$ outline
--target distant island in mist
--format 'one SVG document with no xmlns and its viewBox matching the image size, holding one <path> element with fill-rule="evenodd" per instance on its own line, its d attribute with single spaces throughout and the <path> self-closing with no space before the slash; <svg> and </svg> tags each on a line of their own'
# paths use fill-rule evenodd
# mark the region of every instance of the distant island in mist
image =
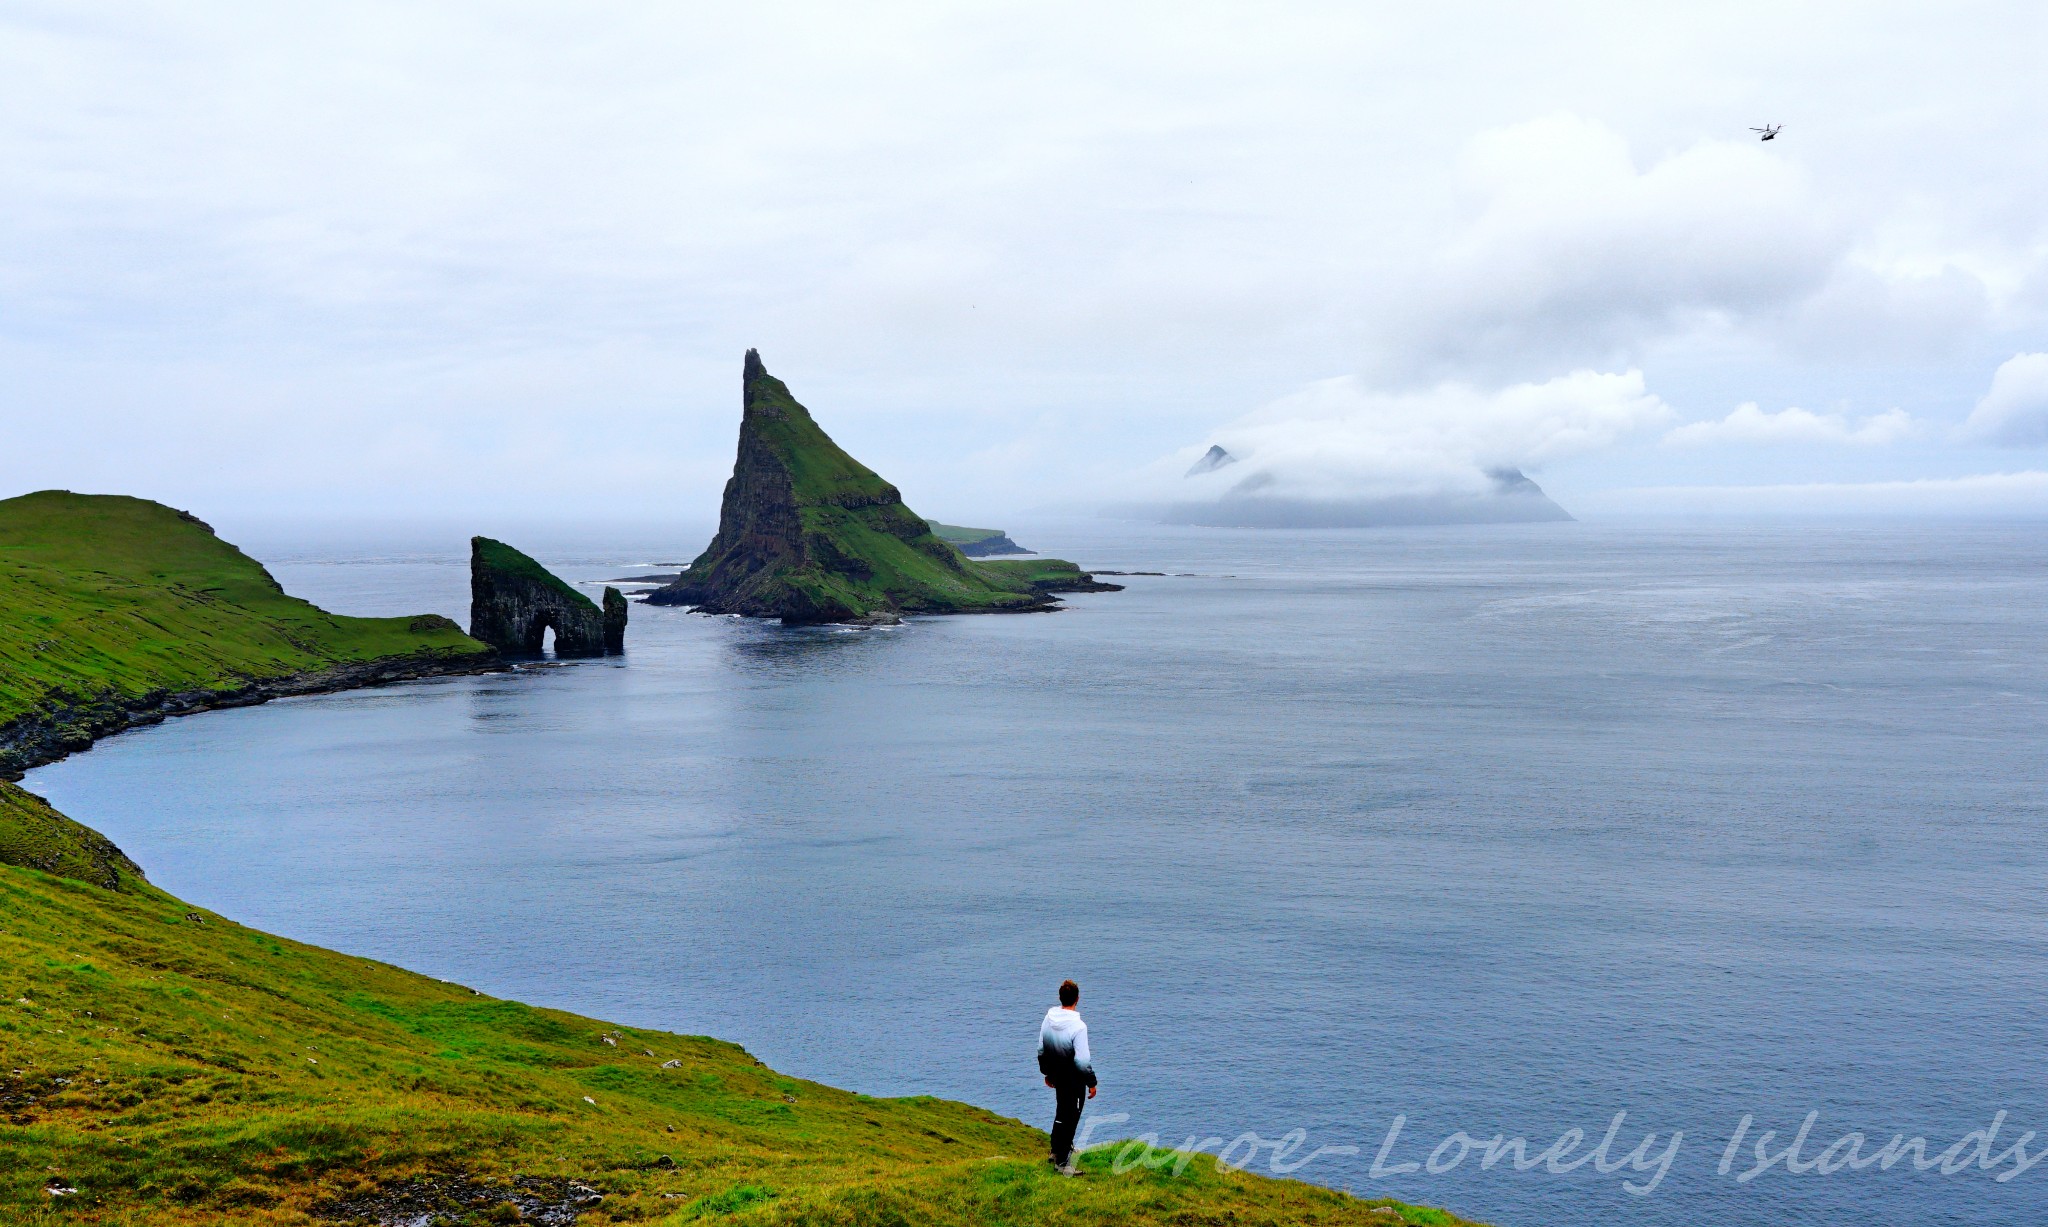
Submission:
<svg viewBox="0 0 2048 1227">
<path fill-rule="evenodd" d="M 1255 470 L 1216 491 L 1220 475 L 1244 462 L 1214 444 L 1186 473 L 1185 478 L 1204 488 L 1201 494 L 1136 509 L 1167 524 L 1232 528 L 1289 529 L 1568 522 L 1575 518 L 1518 468 L 1498 467 L 1483 470 L 1484 483 L 1477 489 L 1353 496 L 1313 496 L 1290 492 L 1290 485 L 1270 471 Z"/>
</svg>

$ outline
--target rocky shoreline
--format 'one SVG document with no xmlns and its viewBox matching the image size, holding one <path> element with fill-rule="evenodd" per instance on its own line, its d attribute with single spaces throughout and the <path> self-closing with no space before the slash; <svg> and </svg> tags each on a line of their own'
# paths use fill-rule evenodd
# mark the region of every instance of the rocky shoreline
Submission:
<svg viewBox="0 0 2048 1227">
<path fill-rule="evenodd" d="M 158 690 L 135 696 L 106 692 L 86 698 L 54 698 L 40 710 L 0 725 L 0 780 L 17 781 L 30 769 L 56 762 L 113 734 L 201 711 L 257 705 L 279 698 L 345 691 L 433 677 L 470 675 L 505 671 L 510 668 L 497 654 L 425 654 L 340 665 L 268 678 L 252 679 L 236 688 L 174 691 Z"/>
<path fill-rule="evenodd" d="M 955 545 L 966 557 L 975 558 L 1011 555 L 1029 555 L 1036 552 L 1018 544 L 1005 533 L 998 533 L 994 536 L 978 541 Z"/>
</svg>

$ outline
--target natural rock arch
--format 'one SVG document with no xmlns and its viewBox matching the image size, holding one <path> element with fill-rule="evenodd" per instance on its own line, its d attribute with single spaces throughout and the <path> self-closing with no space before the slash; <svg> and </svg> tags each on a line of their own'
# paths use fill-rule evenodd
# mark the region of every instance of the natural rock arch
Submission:
<svg viewBox="0 0 2048 1227">
<path fill-rule="evenodd" d="M 471 577 L 472 581 L 471 636 L 510 656 L 540 656 L 547 631 L 555 632 L 555 655 L 567 657 L 621 653 L 628 612 L 624 596 L 615 588 L 605 588 L 602 608 L 523 553 L 499 541 L 478 536 L 472 539 Z"/>
</svg>

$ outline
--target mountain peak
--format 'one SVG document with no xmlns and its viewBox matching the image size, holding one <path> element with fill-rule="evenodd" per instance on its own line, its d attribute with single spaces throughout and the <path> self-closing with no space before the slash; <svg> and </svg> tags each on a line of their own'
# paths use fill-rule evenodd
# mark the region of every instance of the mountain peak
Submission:
<svg viewBox="0 0 2048 1227">
<path fill-rule="evenodd" d="M 760 418 L 776 419 L 791 416 L 808 420 L 808 411 L 794 399 L 786 384 L 768 373 L 757 350 L 749 348 L 746 352 L 743 374 L 743 435 L 748 424 Z"/>
<path fill-rule="evenodd" d="M 1212 444 L 1206 453 L 1195 461 L 1184 476 L 1191 477 L 1214 471 L 1236 462 L 1236 458 L 1220 446 Z"/>
<path fill-rule="evenodd" d="M 902 613 L 1044 609 L 1055 603 L 1044 586 L 1020 572 L 970 562 L 905 506 L 897 489 L 839 447 L 781 382 L 767 373 L 756 350 L 748 350 L 743 374 L 744 404 L 734 468 L 724 493 L 719 531 L 709 546 L 674 582 L 647 595 L 651 604 L 690 604 L 706 612 L 778 617 L 788 622 L 846 621 Z M 1069 563 L 1057 580 L 1070 586 L 1087 578 Z"/>
</svg>

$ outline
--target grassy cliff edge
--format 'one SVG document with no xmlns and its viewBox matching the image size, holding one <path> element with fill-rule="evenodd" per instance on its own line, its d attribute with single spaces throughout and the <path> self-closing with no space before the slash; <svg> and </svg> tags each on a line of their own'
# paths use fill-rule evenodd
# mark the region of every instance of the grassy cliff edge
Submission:
<svg viewBox="0 0 2048 1227">
<path fill-rule="evenodd" d="M 355 1222 L 724 1222 L 764 1224 L 1461 1223 L 1445 1213 L 1217 1168 L 1213 1160 L 1159 1162 L 1114 1175 L 1111 1149 L 1086 1155 L 1084 1179 L 1064 1180 L 1046 1168 L 1042 1132 L 971 1106 L 923 1097 L 882 1100 L 778 1075 L 731 1043 L 624 1027 L 501 1000 L 411 972 L 247 929 L 156 890 L 114 845 L 17 786 L 0 781 L 0 1219 L 19 1223 L 172 1224 Z M 0 503 L 0 721 L 27 728 L 96 694 L 125 711 L 179 693 L 230 702 L 292 677 L 379 678 L 378 665 L 465 667 L 488 660 L 445 619 L 342 619 L 283 594 L 262 568 L 180 513 L 137 501 L 38 495 Z"/>
<path fill-rule="evenodd" d="M 374 1222 L 406 1203 L 445 1208 L 448 1222 L 520 1221 L 491 1215 L 524 1188 L 558 1203 L 574 1197 L 571 1181 L 601 1195 L 582 1221 L 961 1224 L 1089 1223 L 1455 1223 L 1430 1211 L 1379 1212 L 1339 1191 L 1217 1169 L 1208 1159 L 1111 1175 L 1112 1149 L 1085 1157 L 1086 1178 L 1066 1181 L 1046 1169 L 1043 1133 L 968 1105 L 927 1098 L 877 1099 L 783 1076 L 723 1041 L 622 1027 L 482 996 L 459 986 L 251 930 L 148 889 L 118 893 L 28 869 L 0 868 L 0 1120 L 0 1219 L 121 1224 L 303 1223 L 315 1215 Z M 50 1195 L 52 1179 L 76 1194 Z"/>
</svg>

